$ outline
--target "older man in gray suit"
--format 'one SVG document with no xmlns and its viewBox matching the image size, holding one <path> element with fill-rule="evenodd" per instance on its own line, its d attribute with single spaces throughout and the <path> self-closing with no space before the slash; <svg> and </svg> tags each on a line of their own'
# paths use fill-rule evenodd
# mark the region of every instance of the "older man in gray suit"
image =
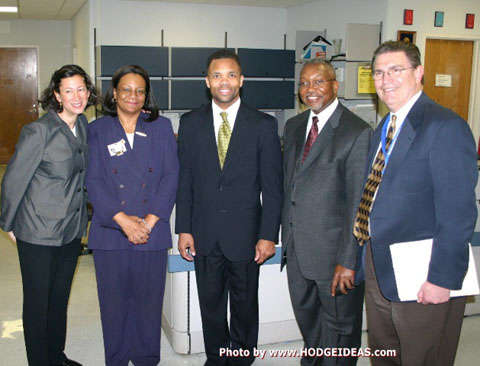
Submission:
<svg viewBox="0 0 480 366">
<path fill-rule="evenodd" d="M 284 201 L 282 217 L 282 267 L 286 262 L 290 295 L 296 319 L 307 348 L 334 348 L 339 347 L 360 348 L 364 284 L 354 286 L 355 269 L 357 264 L 358 246 L 352 234 L 353 219 L 361 194 L 371 131 L 367 124 L 339 103 L 337 97 L 338 83 L 335 78 L 335 71 L 330 63 L 320 60 L 311 60 L 304 65 L 300 77 L 299 94 L 302 100 L 310 109 L 288 120 L 284 132 Z M 301 361 L 301 365 L 355 365 L 358 357 L 309 357 L 305 355 Z"/>
</svg>

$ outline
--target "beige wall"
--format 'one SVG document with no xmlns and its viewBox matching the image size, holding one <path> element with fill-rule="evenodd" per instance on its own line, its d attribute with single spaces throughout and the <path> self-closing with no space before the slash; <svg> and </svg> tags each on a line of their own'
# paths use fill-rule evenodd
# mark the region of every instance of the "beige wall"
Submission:
<svg viewBox="0 0 480 366">
<path fill-rule="evenodd" d="M 400 2 L 396 0 L 388 0 L 387 12 L 385 20 L 384 33 L 383 40 L 396 39 L 397 30 L 408 30 L 417 32 L 416 43 L 422 54 L 422 58 L 424 58 L 425 45 L 427 38 L 465 39 L 475 41 L 474 56 L 474 63 L 472 71 L 471 96 L 470 102 L 469 119 L 468 121 L 477 142 L 480 136 L 480 45 L 480 0 L 424 0 L 420 1 L 414 0 L 404 0 Z M 414 9 L 414 15 L 413 25 L 407 26 L 403 24 L 403 9 Z M 434 27 L 434 11 L 444 11 L 444 27 Z M 465 29 L 465 13 L 472 13 L 476 14 L 474 29 Z"/>
<path fill-rule="evenodd" d="M 283 36 L 286 31 L 286 9 L 278 8 L 251 7 L 241 6 L 223 6 L 204 4 L 173 3 L 144 1 L 89 0 L 94 1 L 96 9 L 96 23 L 98 39 L 98 44 L 109 45 L 160 45 L 161 39 L 161 30 L 164 29 L 165 41 L 165 46 L 173 47 L 224 47 L 225 32 L 228 32 L 228 47 L 274 48 L 283 48 Z"/>
<path fill-rule="evenodd" d="M 39 92 L 47 86 L 53 71 L 66 64 L 72 63 L 71 25 L 71 21 L 9 20 L 7 21 L 1 21 L 3 32 L 0 32 L 0 46 L 36 46 L 39 50 Z M 8 32 L 4 31 L 9 28 Z"/>
</svg>

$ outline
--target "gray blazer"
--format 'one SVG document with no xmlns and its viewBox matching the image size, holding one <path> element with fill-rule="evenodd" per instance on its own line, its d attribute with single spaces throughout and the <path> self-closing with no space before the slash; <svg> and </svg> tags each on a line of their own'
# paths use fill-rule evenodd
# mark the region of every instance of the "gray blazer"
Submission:
<svg viewBox="0 0 480 366">
<path fill-rule="evenodd" d="M 309 110 L 288 120 L 284 131 L 284 202 L 282 214 L 282 268 L 285 263 L 286 246 L 293 244 L 300 268 L 304 277 L 314 280 L 331 281 L 336 263 L 355 270 L 358 245 L 352 233 L 353 219 L 361 196 L 370 138 L 371 130 L 366 123 L 343 106 L 340 103 L 321 131 L 303 164 L 301 161 L 305 143 L 306 130 L 309 114 Z"/>
<path fill-rule="evenodd" d="M 28 243 L 52 246 L 62 246 L 83 235 L 87 223 L 86 196 L 84 185 L 87 158 L 86 131 L 87 122 L 85 116 L 80 115 L 76 124 L 77 138 L 73 135 L 66 123 L 62 121 L 56 112 L 50 111 L 39 119 L 25 126 L 22 130 L 13 156 L 9 163 L 2 182 L 0 226 L 4 231 L 13 231 L 16 237 Z"/>
</svg>

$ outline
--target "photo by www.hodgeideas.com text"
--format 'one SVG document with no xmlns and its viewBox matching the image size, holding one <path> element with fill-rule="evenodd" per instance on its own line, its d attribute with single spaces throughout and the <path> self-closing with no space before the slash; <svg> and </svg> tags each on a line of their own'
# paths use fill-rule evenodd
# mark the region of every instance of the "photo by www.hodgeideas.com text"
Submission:
<svg viewBox="0 0 480 366">
<path fill-rule="evenodd" d="M 271 350 L 253 348 L 252 352 L 247 349 L 241 349 L 219 348 L 219 357 L 247 358 L 252 356 L 256 358 L 263 359 L 267 357 L 274 358 L 290 358 L 313 357 L 396 357 L 396 350 L 390 349 L 381 349 L 373 350 L 368 347 L 363 348 L 313 348 L 291 349 L 269 349 Z"/>
</svg>

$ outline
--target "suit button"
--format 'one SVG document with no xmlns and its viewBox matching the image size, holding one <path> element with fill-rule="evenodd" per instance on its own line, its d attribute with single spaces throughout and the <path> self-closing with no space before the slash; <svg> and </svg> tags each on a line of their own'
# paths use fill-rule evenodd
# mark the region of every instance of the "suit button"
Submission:
<svg viewBox="0 0 480 366">
<path fill-rule="evenodd" d="M 78 208 L 77 207 L 76 212 L 79 212 L 80 210 L 80 208 Z"/>
<path fill-rule="evenodd" d="M 292 206 L 295 206 L 296 202 L 295 204 L 295 201 L 291 201 Z"/>
<path fill-rule="evenodd" d="M 121 189 L 123 189 L 125 186 L 122 184 L 120 184 L 119 187 Z"/>
<path fill-rule="evenodd" d="M 84 186 L 83 189 L 84 192 L 88 191 L 87 190 L 86 186 Z"/>
<path fill-rule="evenodd" d="M 80 169 L 80 171 L 78 172 L 83 173 L 84 169 Z"/>
<path fill-rule="evenodd" d="M 223 186 L 219 186 L 219 191 L 223 191 Z"/>
<path fill-rule="evenodd" d="M 124 201 L 120 201 L 122 202 L 119 204 L 124 205 L 125 205 L 126 201 L 122 200 Z"/>
<path fill-rule="evenodd" d="M 81 148 L 80 150 L 79 148 L 78 153 L 82 154 L 82 152 L 83 152 Z"/>
<path fill-rule="evenodd" d="M 83 189 L 79 188 L 78 187 L 77 192 L 81 192 L 82 190 Z"/>
</svg>

